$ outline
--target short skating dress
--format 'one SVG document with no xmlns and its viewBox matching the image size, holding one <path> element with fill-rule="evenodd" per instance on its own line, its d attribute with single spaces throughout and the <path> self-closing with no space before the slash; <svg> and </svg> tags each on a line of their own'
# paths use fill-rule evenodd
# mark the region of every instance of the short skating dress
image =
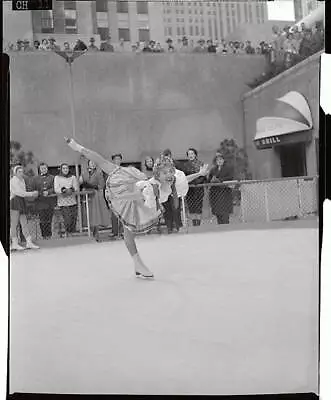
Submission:
<svg viewBox="0 0 331 400">
<path fill-rule="evenodd" d="M 160 203 L 165 202 L 171 194 L 171 188 L 169 184 L 162 185 L 153 177 L 148 179 L 145 174 L 133 167 L 116 167 L 109 175 L 106 184 L 105 196 L 114 214 L 119 218 L 123 225 L 135 233 L 144 233 L 148 231 L 153 227 L 157 225 L 162 214 Z M 186 195 L 188 190 L 188 182 L 184 173 L 176 169 L 175 176 L 175 184 L 178 196 L 181 197 Z M 126 195 L 134 194 L 139 189 L 142 194 L 142 200 L 122 198 Z"/>
</svg>

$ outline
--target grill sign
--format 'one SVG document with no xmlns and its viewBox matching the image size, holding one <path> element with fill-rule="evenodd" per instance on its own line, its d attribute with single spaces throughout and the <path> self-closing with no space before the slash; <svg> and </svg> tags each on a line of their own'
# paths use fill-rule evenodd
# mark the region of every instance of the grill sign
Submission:
<svg viewBox="0 0 331 400">
<path fill-rule="evenodd" d="M 257 148 L 262 148 L 271 147 L 274 145 L 280 144 L 282 142 L 278 136 L 274 136 L 272 137 L 260 139 L 255 141 Z"/>
</svg>

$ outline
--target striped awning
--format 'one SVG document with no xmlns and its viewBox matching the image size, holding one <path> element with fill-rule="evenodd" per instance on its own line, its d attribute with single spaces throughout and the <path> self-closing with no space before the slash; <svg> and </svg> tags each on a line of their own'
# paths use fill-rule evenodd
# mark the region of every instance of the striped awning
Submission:
<svg viewBox="0 0 331 400">
<path fill-rule="evenodd" d="M 313 126 L 312 118 L 309 106 L 305 98 L 300 93 L 292 91 L 277 100 L 277 104 L 274 110 L 274 116 L 269 116 L 258 119 L 256 125 L 256 134 L 254 138 L 255 145 L 259 149 L 269 148 L 278 145 L 297 142 L 308 141 L 310 137 L 310 132 Z"/>
</svg>

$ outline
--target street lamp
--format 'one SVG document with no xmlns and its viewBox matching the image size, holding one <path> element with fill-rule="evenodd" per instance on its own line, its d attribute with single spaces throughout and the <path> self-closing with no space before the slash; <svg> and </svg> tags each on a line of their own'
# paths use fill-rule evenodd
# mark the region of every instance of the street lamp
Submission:
<svg viewBox="0 0 331 400">
<path fill-rule="evenodd" d="M 73 139 L 76 139 L 76 124 L 75 117 L 74 94 L 74 88 L 73 79 L 72 64 L 75 59 L 79 57 L 87 51 L 66 51 L 54 50 L 54 54 L 55 53 L 64 58 L 69 67 L 70 94 L 69 98 L 70 98 L 71 119 L 72 121 L 72 135 Z M 78 193 L 78 209 L 79 227 L 81 233 L 82 231 L 82 224 L 81 201 L 80 196 Z M 79 162 L 75 161 L 75 168 L 77 180 L 79 180 L 79 174 L 78 163 Z"/>
</svg>

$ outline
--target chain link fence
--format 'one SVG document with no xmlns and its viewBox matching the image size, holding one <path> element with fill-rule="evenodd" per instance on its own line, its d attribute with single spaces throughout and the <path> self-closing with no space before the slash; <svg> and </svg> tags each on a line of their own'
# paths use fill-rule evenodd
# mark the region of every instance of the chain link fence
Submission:
<svg viewBox="0 0 331 400">
<path fill-rule="evenodd" d="M 235 181 L 220 183 L 214 183 L 191 186 L 187 196 L 181 202 L 181 220 L 184 230 L 188 231 L 191 226 L 245 223 L 267 222 L 305 218 L 309 216 L 318 215 L 318 177 L 299 177 L 257 181 Z M 69 196 L 61 195 L 55 195 L 49 196 L 47 202 L 37 199 L 28 201 L 28 211 L 27 216 L 32 238 L 34 240 L 65 238 L 71 236 L 92 236 L 91 216 L 93 204 L 91 199 L 96 195 L 95 190 L 84 190 L 78 193 L 74 193 Z M 161 233 L 165 218 L 161 218 L 160 224 L 152 231 Z M 117 233 L 119 237 L 123 234 L 120 228 Z M 111 224 L 104 230 L 111 230 Z"/>
</svg>

